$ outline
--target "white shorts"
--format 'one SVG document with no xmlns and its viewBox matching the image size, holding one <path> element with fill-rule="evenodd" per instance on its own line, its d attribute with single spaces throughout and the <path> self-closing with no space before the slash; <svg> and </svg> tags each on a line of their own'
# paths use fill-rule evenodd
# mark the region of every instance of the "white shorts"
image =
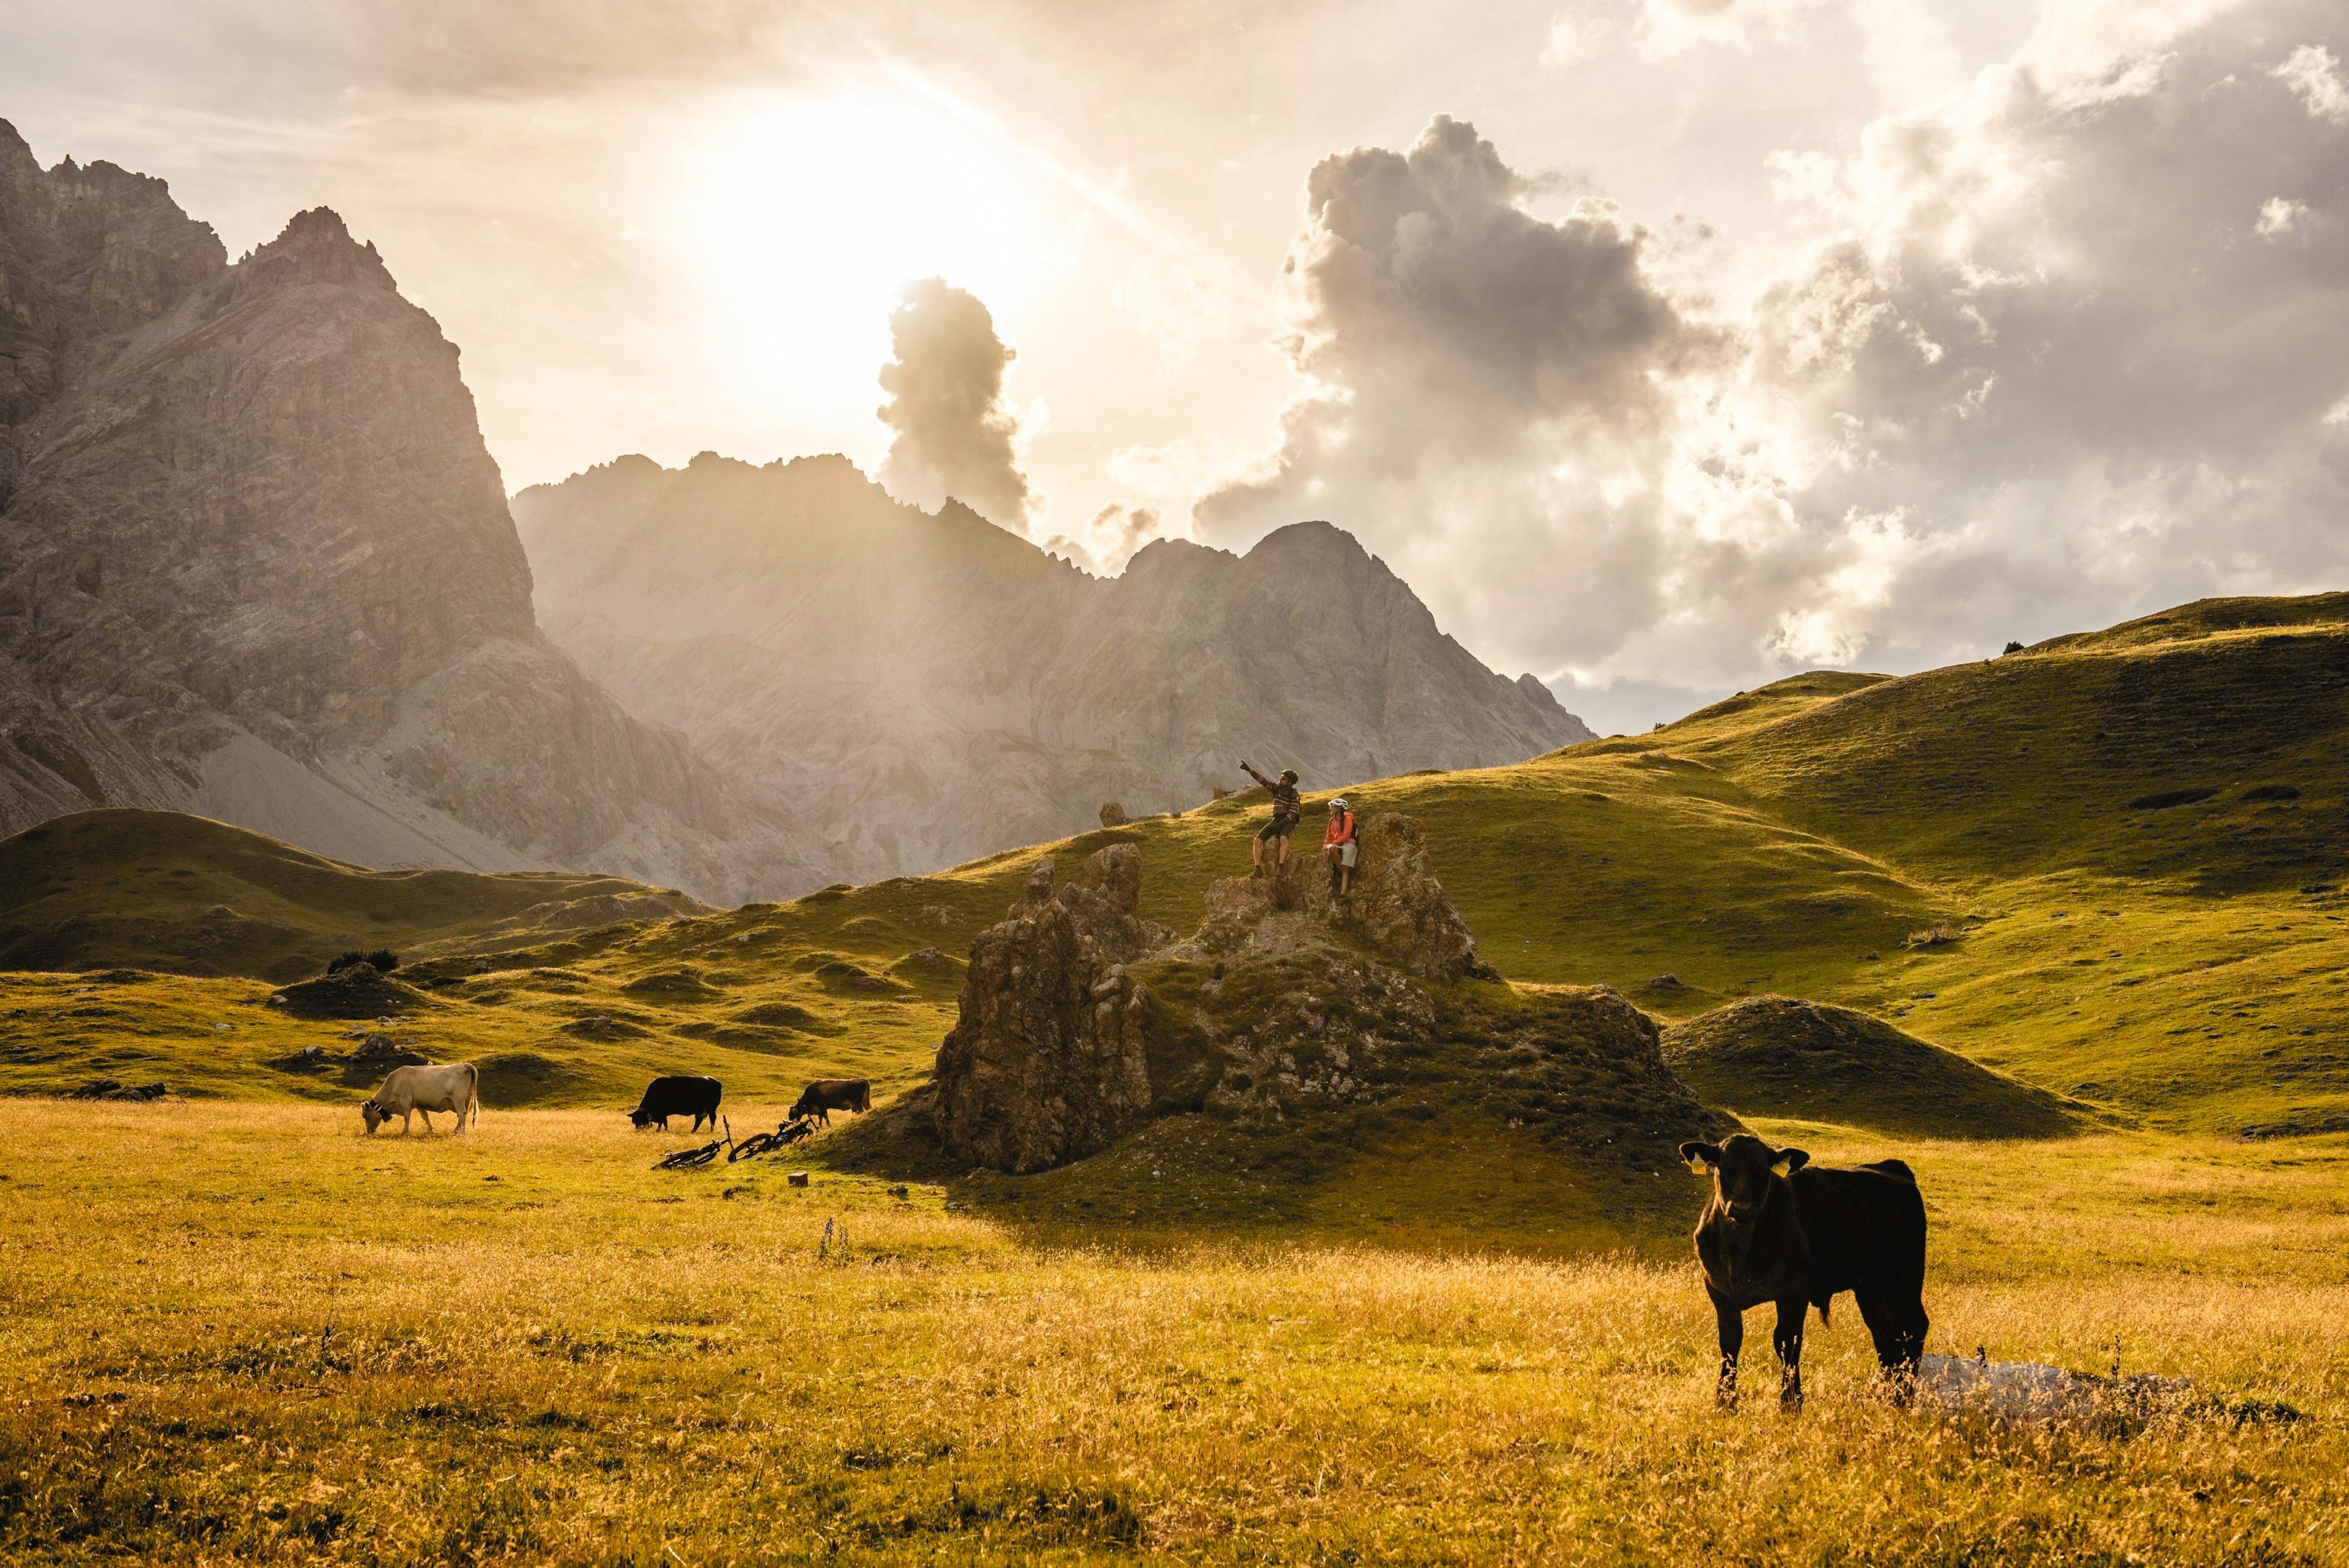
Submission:
<svg viewBox="0 0 2349 1568">
<path fill-rule="evenodd" d="M 1356 866 L 1359 847 L 1358 843 L 1349 843 L 1326 846 L 1338 851 L 1340 866 L 1350 868 Z"/>
</svg>

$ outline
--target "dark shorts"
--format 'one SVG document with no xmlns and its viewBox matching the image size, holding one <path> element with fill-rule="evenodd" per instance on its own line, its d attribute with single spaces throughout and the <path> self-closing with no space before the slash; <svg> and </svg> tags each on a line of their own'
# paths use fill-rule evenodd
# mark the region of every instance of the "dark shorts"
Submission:
<svg viewBox="0 0 2349 1568">
<path fill-rule="evenodd" d="M 1277 838 L 1288 838 L 1299 825 L 1299 818 L 1284 818 L 1277 814 L 1256 836 L 1259 842 L 1268 842 Z"/>
</svg>

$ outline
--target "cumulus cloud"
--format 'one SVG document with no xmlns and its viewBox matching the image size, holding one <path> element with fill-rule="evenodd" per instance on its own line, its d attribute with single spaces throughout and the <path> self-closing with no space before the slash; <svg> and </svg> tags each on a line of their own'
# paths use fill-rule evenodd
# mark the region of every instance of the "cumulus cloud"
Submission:
<svg viewBox="0 0 2349 1568">
<path fill-rule="evenodd" d="M 2263 238 L 2279 238 L 2292 232 L 2300 223 L 2310 215 L 2311 210 L 2306 203 L 2282 197 L 2274 197 L 2262 203 L 2254 226 L 2255 232 Z"/>
<path fill-rule="evenodd" d="M 1584 202 L 1554 222 L 1524 210 L 1532 185 L 1467 123 L 1438 116 L 1406 152 L 1364 148 L 1322 161 L 1309 179 L 1309 215 L 1284 274 L 1290 330 L 1281 347 L 1309 389 L 1284 416 L 1278 447 L 1252 471 L 1204 498 L 1194 514 L 1202 538 L 1238 544 L 1297 517 L 1331 517 L 1364 535 L 1456 622 L 1471 583 L 1485 626 L 1506 625 L 1508 645 L 1534 640 L 1584 593 L 1589 569 L 1618 579 L 1651 576 L 1635 515 L 1646 504 L 1660 439 L 1679 419 L 1674 379 L 1719 353 L 1717 337 L 1685 320 L 1642 265 L 1650 237 L 1604 202 Z M 1579 611 L 1613 621 L 1634 608 L 1600 594 Z"/>
<path fill-rule="evenodd" d="M 2069 73 L 2004 66 L 1933 108 L 1872 125 L 1840 182 L 1856 195 L 1847 229 L 1766 293 L 1755 313 L 1747 391 L 1768 409 L 1802 461 L 1780 469 L 1800 515 L 1905 519 L 1877 596 L 1838 598 L 1826 580 L 1808 590 L 1857 656 L 1914 664 L 1994 642 L 2004 622 L 2031 636 L 2207 592 L 2304 589 L 2349 565 L 2327 518 L 2345 502 L 2320 435 L 2349 347 L 2349 246 L 2326 218 L 2343 206 L 2349 138 L 2293 103 L 2301 83 L 2257 69 L 2269 36 L 2317 25 L 2326 7 L 2276 0 L 2132 37 L 2133 49 Z M 2305 192 L 2267 203 L 2255 229 L 2294 244 L 2240 246 L 2244 191 Z"/>
<path fill-rule="evenodd" d="M 1324 515 L 1364 535 L 1486 660 L 1593 685 L 1744 686 L 1806 663 L 1911 669 L 2213 592 L 2305 591 L 2349 571 L 2349 127 L 2322 112 L 2342 20 L 2327 0 L 2088 7 L 1930 107 L 1881 118 L 1837 157 L 1781 157 L 1771 165 L 1783 188 L 1829 227 L 1742 309 L 1711 317 L 1660 282 L 1651 238 L 1597 200 L 1552 220 L 1533 216 L 1528 183 L 1468 126 L 1440 118 L 1409 151 L 1356 150 L 1317 166 L 1288 273 L 1288 358 L 1305 382 L 1271 452 L 1197 506 L 1201 536 L 1238 545 L 1281 522 Z"/>
<path fill-rule="evenodd" d="M 1054 535 L 1043 547 L 1099 576 L 1119 572 L 1133 554 L 1144 545 L 1169 533 L 1160 514 L 1151 507 L 1112 504 L 1102 508 L 1073 534 Z"/>
<path fill-rule="evenodd" d="M 2289 86 L 2302 102 L 2310 116 L 2335 124 L 2349 125 L 2349 89 L 2339 74 L 2338 62 L 2331 50 L 2321 45 L 2300 46 L 2271 74 Z"/>
<path fill-rule="evenodd" d="M 1004 400 L 1004 375 L 1016 355 L 998 336 L 990 313 L 978 298 L 936 277 L 908 285 L 892 317 L 893 358 L 880 372 L 881 386 L 891 396 L 877 415 L 895 433 L 878 476 L 898 499 L 934 510 L 950 496 L 1006 528 L 1025 529 L 1036 499 L 1018 461 L 1022 421 Z"/>
</svg>

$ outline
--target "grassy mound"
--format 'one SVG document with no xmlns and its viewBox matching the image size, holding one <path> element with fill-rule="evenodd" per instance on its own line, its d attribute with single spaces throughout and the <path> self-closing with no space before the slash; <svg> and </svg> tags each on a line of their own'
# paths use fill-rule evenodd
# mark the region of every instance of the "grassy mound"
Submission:
<svg viewBox="0 0 2349 1568">
<path fill-rule="evenodd" d="M 1709 1102 L 1746 1116 L 1834 1122 L 1924 1138 L 2046 1137 L 2083 1130 L 2088 1124 L 2082 1106 L 1980 1066 L 1963 1056 L 1926 1043 L 1862 1012 L 1778 996 L 1744 999 L 1671 1026 L 1662 1036 L 1663 1053 L 1676 1073 Z"/>
<path fill-rule="evenodd" d="M 363 962 L 278 990 L 270 996 L 270 1005 L 283 1008 L 291 1018 L 305 1020 L 353 1020 L 398 1015 L 429 1005 L 422 992 L 394 977 L 379 973 L 373 966 Z"/>
</svg>

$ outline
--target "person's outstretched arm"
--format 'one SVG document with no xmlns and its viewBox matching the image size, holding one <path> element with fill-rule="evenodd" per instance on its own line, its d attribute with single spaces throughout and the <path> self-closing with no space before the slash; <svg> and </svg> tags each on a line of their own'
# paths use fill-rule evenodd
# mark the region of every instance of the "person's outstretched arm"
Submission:
<svg viewBox="0 0 2349 1568">
<path fill-rule="evenodd" d="M 1252 765 L 1244 759 L 1241 763 L 1244 771 L 1259 784 L 1270 789 L 1274 782 L 1254 769 Z"/>
</svg>

